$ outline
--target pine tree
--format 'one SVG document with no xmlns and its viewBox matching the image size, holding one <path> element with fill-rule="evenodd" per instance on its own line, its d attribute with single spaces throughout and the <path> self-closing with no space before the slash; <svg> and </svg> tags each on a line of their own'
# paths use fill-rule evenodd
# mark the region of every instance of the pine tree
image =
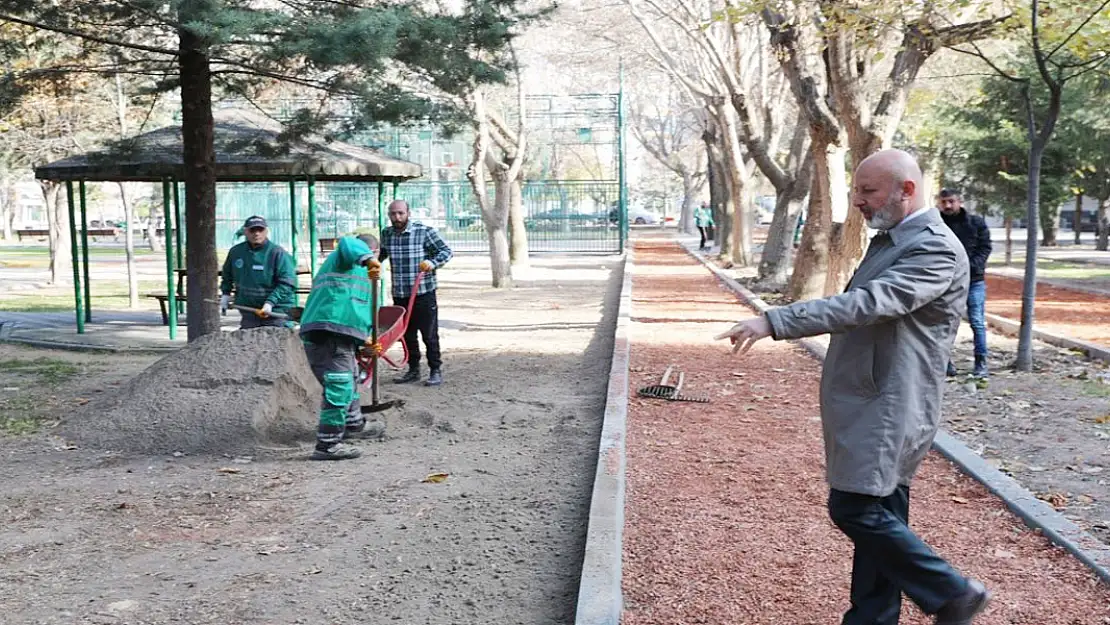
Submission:
<svg viewBox="0 0 1110 625">
<path fill-rule="evenodd" d="M 180 92 L 184 148 L 188 285 L 187 302 L 189 341 L 220 329 L 217 309 L 203 303 L 216 297 L 218 261 L 215 244 L 215 162 L 212 109 L 213 93 L 248 96 L 274 82 L 293 85 L 312 93 L 342 96 L 357 103 L 350 127 L 418 120 L 456 127 L 466 121 L 466 113 L 451 104 L 453 95 L 467 93 L 477 85 L 504 82 L 513 62 L 506 49 L 521 25 L 543 14 L 523 12 L 517 0 L 464 0 L 455 12 L 433 12 L 420 3 L 383 4 L 372 0 L 321 1 L 299 0 L 265 3 L 249 0 L 57 0 L 47 3 L 24 0 L 0 0 L 0 22 L 23 25 L 75 38 L 90 52 L 85 62 L 56 70 L 97 73 L 98 52 L 112 50 L 120 61 L 110 70 L 158 76 L 160 90 Z M 321 127 L 321 114 L 305 109 L 291 129 L 293 134 Z M 4 88 L 5 97 L 18 91 Z"/>
</svg>

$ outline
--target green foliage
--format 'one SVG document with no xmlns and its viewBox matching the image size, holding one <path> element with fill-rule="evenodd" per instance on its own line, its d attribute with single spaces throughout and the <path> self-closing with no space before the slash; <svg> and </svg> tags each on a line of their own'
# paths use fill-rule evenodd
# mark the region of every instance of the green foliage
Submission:
<svg viewBox="0 0 1110 625">
<path fill-rule="evenodd" d="M 338 97 L 358 105 L 344 112 L 345 133 L 382 123 L 404 123 L 416 120 L 457 126 L 464 117 L 463 97 L 477 85 L 504 82 L 514 63 L 508 48 L 521 27 L 546 15 L 546 9 L 527 13 L 519 8 L 520 0 L 465 0 L 456 11 L 432 12 L 426 3 L 406 2 L 286 0 L 280 3 L 259 3 L 252 0 L 63 0 L 38 4 L 25 0 L 0 0 L 0 23 L 18 18 L 39 29 L 76 37 L 86 51 L 114 52 L 117 68 L 156 78 L 155 90 L 170 91 L 181 84 L 177 73 L 178 34 L 182 28 L 199 37 L 201 50 L 208 55 L 217 96 L 240 96 L 254 100 L 271 96 L 283 85 L 297 89 L 299 98 L 308 101 L 289 129 L 292 135 L 321 129 L 336 113 L 325 101 Z M 90 71 L 95 62 L 89 56 L 66 68 Z M 0 80 L 0 106 L 19 95 L 16 90 L 4 90 Z M 0 60 L 7 51 L 0 45 Z"/>
</svg>

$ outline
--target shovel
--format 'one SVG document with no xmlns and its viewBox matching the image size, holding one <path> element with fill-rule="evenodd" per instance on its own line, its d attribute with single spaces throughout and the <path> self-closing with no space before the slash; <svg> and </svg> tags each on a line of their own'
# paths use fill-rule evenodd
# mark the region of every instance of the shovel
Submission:
<svg viewBox="0 0 1110 625">
<path fill-rule="evenodd" d="M 299 312 L 290 311 L 296 316 L 294 317 L 281 313 L 277 313 L 271 312 L 267 317 L 282 320 L 287 320 L 292 318 L 296 319 L 300 317 Z M 249 312 L 261 317 L 259 313 L 260 309 L 234 304 L 229 304 L 229 307 L 242 311 Z M 219 304 L 219 300 L 206 299 L 205 302 Z"/>
<path fill-rule="evenodd" d="M 362 413 L 366 414 L 380 412 L 391 408 L 401 403 L 396 400 L 384 402 L 380 401 L 379 382 L 379 356 L 375 353 L 371 359 L 371 395 L 372 401 L 371 405 L 360 407 Z M 371 332 L 372 341 L 376 344 L 378 340 L 378 304 L 379 278 L 371 278 L 371 309 L 372 313 Z"/>
</svg>

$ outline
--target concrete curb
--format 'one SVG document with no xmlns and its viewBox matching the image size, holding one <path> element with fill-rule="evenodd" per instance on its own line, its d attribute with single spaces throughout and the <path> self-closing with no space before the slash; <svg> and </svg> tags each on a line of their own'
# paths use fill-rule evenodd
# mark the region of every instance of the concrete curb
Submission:
<svg viewBox="0 0 1110 625">
<path fill-rule="evenodd" d="M 1110 362 L 1110 348 L 1092 343 L 1039 330 L 1034 327 L 1033 334 L 1034 338 L 1046 343 L 1059 347 L 1078 351 L 1085 354 L 1089 358 Z M 988 325 L 1009 336 L 1016 336 L 1020 329 L 1020 323 L 1016 321 L 990 313 L 985 314 Z"/>
<path fill-rule="evenodd" d="M 1027 526 L 1040 531 L 1054 543 L 1068 551 L 1106 583 L 1110 584 L 1110 548 L 1058 512 L 1047 503 L 1038 499 L 1015 480 L 989 464 L 960 441 L 942 429 L 938 433 L 933 444 L 934 449 L 1002 500 Z M 690 255 L 698 260 L 740 296 L 744 303 L 762 312 L 771 307 L 749 290 L 727 276 L 718 268 L 689 246 L 680 243 Z M 811 338 L 796 341 L 819 360 L 824 361 L 826 348 Z"/>
<path fill-rule="evenodd" d="M 102 345 L 41 340 L 7 336 L 0 338 L 0 343 L 16 344 L 39 348 L 88 353 L 116 353 L 139 354 L 168 354 L 181 349 L 178 347 L 156 348 L 158 347 L 138 348 L 122 347 Z"/>
<path fill-rule="evenodd" d="M 622 572 L 625 481 L 625 438 L 628 403 L 632 277 L 634 267 L 632 250 L 630 245 L 626 251 L 606 403 L 599 448 L 575 618 L 575 625 L 619 625 L 623 605 L 621 589 Z"/>
</svg>

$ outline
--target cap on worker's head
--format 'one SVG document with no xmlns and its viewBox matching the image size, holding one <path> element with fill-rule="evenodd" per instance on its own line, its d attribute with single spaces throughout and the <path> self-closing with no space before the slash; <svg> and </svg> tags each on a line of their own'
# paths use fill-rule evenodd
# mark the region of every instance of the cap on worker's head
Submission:
<svg viewBox="0 0 1110 625">
<path fill-rule="evenodd" d="M 372 250 L 378 250 L 379 246 L 379 242 L 377 238 L 371 234 L 364 233 L 357 235 L 357 238 L 363 242 Z"/>
<path fill-rule="evenodd" d="M 248 218 L 244 223 L 243 230 L 248 230 L 256 228 L 268 228 L 268 225 L 266 221 L 262 216 L 255 215 Z"/>
<path fill-rule="evenodd" d="M 957 197 L 961 195 L 958 189 L 951 188 L 946 187 L 940 190 L 939 197 L 944 198 L 956 196 Z"/>
</svg>

